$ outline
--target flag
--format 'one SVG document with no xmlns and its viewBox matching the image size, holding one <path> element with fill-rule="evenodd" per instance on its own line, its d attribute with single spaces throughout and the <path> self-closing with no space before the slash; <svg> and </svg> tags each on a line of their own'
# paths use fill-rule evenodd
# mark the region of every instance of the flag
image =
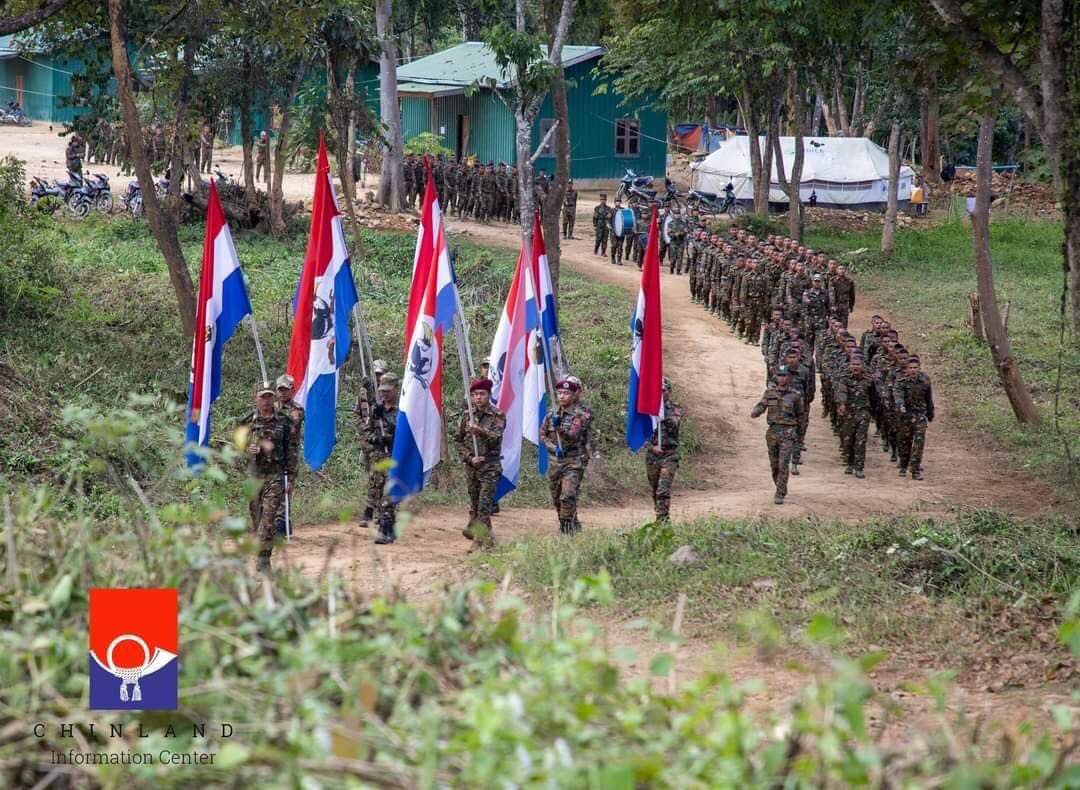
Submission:
<svg viewBox="0 0 1080 790">
<path fill-rule="evenodd" d="M 211 181 L 195 323 L 187 416 L 186 441 L 190 447 L 185 457 L 189 468 L 201 465 L 202 457 L 190 445 L 208 446 L 211 405 L 218 397 L 221 389 L 221 363 L 223 347 L 244 317 L 251 314 L 252 310 L 228 224 L 225 219 L 213 181 Z"/>
<path fill-rule="evenodd" d="M 561 377 L 567 370 L 563 359 L 554 292 L 539 214 L 534 214 L 534 227 L 532 257 L 533 286 L 530 290 L 532 298 L 527 297 L 526 310 L 530 328 L 528 365 L 526 369 L 524 415 L 524 437 L 538 446 L 538 467 L 541 475 L 547 472 L 547 450 L 540 441 L 539 430 L 548 410 L 547 376 Z M 548 360 L 552 369 L 548 371 Z"/>
<path fill-rule="evenodd" d="M 442 390 L 443 334 L 452 325 L 456 312 L 455 283 L 448 250 L 440 207 L 435 193 L 431 170 L 428 166 L 425 197 L 410 295 L 418 294 L 418 305 L 407 342 L 404 373 L 394 440 L 391 456 L 393 464 L 389 472 L 388 492 L 391 499 L 398 502 L 421 491 L 431 472 L 440 460 L 442 445 Z M 421 286 L 416 282 L 422 275 L 426 279 Z M 430 251 L 430 259 L 423 258 Z"/>
<path fill-rule="evenodd" d="M 407 306 L 404 340 L 405 346 L 404 353 L 408 355 L 414 327 L 422 305 L 428 281 L 428 275 L 432 262 L 436 260 L 435 251 L 436 238 L 441 238 L 441 242 L 445 246 L 444 230 L 441 226 L 441 213 L 439 213 L 439 227 L 435 226 L 435 213 L 433 208 L 438 201 L 437 191 L 434 184 L 429 160 L 425 155 L 424 166 L 426 177 L 426 186 L 422 204 L 421 219 L 414 255 L 413 269 Z"/>
<path fill-rule="evenodd" d="M 658 419 L 663 416 L 663 389 L 662 318 L 660 290 L 657 211 L 654 205 L 643 262 L 641 284 L 635 310 L 630 322 L 632 338 L 632 359 L 628 390 L 626 440 L 631 451 L 636 451 L 649 441 Z"/>
<path fill-rule="evenodd" d="M 533 283 L 533 278 L 530 257 L 523 242 L 514 276 L 491 348 L 492 399 L 505 416 L 506 422 L 501 444 L 502 469 L 496 492 L 496 500 L 516 488 L 520 467 L 525 395 L 524 388 L 530 331 L 527 302 L 532 301 L 535 305 L 535 298 L 530 299 Z"/>
<path fill-rule="evenodd" d="M 320 134 L 312 215 L 308 243 L 294 305 L 294 322 L 288 357 L 287 371 L 294 378 L 296 390 L 295 399 L 306 411 L 304 426 L 304 460 L 314 470 L 320 469 L 331 453 L 336 442 L 336 409 L 340 370 L 348 356 L 351 345 L 349 313 L 358 300 L 346 244 L 343 224 L 334 195 L 325 143 Z"/>
</svg>

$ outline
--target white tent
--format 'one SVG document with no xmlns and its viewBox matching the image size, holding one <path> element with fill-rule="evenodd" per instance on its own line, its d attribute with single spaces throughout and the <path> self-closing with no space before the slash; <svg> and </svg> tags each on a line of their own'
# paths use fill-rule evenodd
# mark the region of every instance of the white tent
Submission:
<svg viewBox="0 0 1080 790">
<path fill-rule="evenodd" d="M 883 207 L 887 200 L 889 165 L 887 151 L 867 138 L 857 137 L 804 137 L 804 159 L 800 195 L 804 204 L 815 191 L 818 205 L 846 207 L 861 206 Z M 702 161 L 693 166 L 695 173 L 694 188 L 721 194 L 729 180 L 733 183 L 738 200 L 753 201 L 753 194 L 749 150 L 750 137 L 743 135 L 728 140 Z M 914 172 L 910 167 L 901 166 L 897 199 L 902 202 L 910 201 Z M 795 138 L 780 137 L 785 173 L 789 177 L 794 162 Z M 771 174 L 769 199 L 770 203 L 788 203 L 788 195 L 780 188 L 774 159 Z M 764 148 L 765 140 L 763 136 L 760 143 Z"/>
</svg>

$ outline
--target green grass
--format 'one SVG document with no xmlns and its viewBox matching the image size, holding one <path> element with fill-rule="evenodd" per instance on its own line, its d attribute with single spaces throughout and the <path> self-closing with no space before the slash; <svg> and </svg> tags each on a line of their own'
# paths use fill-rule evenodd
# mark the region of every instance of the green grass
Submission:
<svg viewBox="0 0 1080 790">
<path fill-rule="evenodd" d="M 1029 430 L 1017 425 L 991 360 L 988 348 L 971 336 L 968 326 L 968 294 L 976 290 L 970 223 L 955 222 L 940 224 L 927 229 L 900 229 L 894 261 L 888 264 L 879 259 L 880 231 L 844 233 L 818 226 L 807 229 L 807 244 L 852 264 L 859 290 L 879 304 L 883 315 L 899 324 L 904 345 L 930 359 L 936 389 L 943 393 L 947 414 L 963 427 L 1007 449 L 1015 468 L 1031 473 L 1059 487 L 1066 496 L 1076 497 L 1076 489 L 1065 485 L 1068 477 L 1061 438 L 1054 427 L 1054 396 L 1057 386 L 1062 276 L 1061 245 L 1063 240 L 1061 224 L 1005 219 L 991 224 L 991 252 L 999 303 L 1010 302 L 1009 334 L 1013 353 L 1041 411 L 1042 426 Z M 1080 454 L 1080 339 L 1067 327 L 1060 391 L 1060 425 L 1075 455 Z M 1080 468 L 1074 468 L 1070 483 L 1080 483 Z"/>
<path fill-rule="evenodd" d="M 975 511 L 944 519 L 893 517 L 852 524 L 814 519 L 730 521 L 711 518 L 670 525 L 652 524 L 630 531 L 587 531 L 572 541 L 538 538 L 520 539 L 482 561 L 494 577 L 512 571 L 515 582 L 544 595 L 567 580 L 608 571 L 617 608 L 625 616 L 669 615 L 679 592 L 688 595 L 687 623 L 706 632 L 773 638 L 807 627 L 815 614 L 825 614 L 848 627 L 850 649 L 872 645 L 917 646 L 959 659 L 971 645 L 957 635 L 979 629 L 1011 603 L 1032 614 L 1030 623 L 990 637 L 1009 645 L 1031 641 L 1038 629 L 1038 603 L 1048 596 L 1063 604 L 1080 584 L 1080 534 L 1057 519 L 1019 521 L 991 511 Z M 681 545 L 690 545 L 701 559 L 697 565 L 676 569 L 667 558 Z"/>
<path fill-rule="evenodd" d="M 166 410 L 184 407 L 191 345 L 181 335 L 172 289 L 159 254 L 145 225 L 94 216 L 84 223 L 52 223 L 48 229 L 58 253 L 48 274 L 63 295 L 28 321 L 16 317 L 5 334 L 1 353 L 29 384 L 25 398 L 44 407 L 11 421 L 0 437 L 0 465 L 14 480 L 64 477 L 77 451 L 77 425 L 63 426 L 60 415 L 66 406 L 98 412 L 124 406 L 131 392 L 145 399 L 135 408 L 156 418 L 162 430 L 179 428 L 183 418 Z M 562 277 L 562 316 L 566 350 L 574 370 L 586 383 L 586 397 L 595 414 L 595 444 L 601 454 L 583 491 L 586 499 L 613 501 L 625 495 L 628 480 L 638 481 L 638 464 L 622 444 L 628 347 L 624 322 L 631 305 L 622 289 L 592 282 L 568 270 Z M 236 233 L 236 240 L 272 378 L 280 373 L 290 336 L 289 308 L 306 245 L 306 228 L 300 228 L 280 241 L 252 233 Z M 394 363 L 401 359 L 404 316 L 415 242 L 414 234 L 364 232 L 365 257 L 354 266 L 376 356 Z M 314 474 L 305 468 L 297 484 L 296 510 L 305 519 L 335 518 L 357 502 L 366 485 L 352 412 L 361 373 L 355 353 L 346 365 L 339 404 L 338 445 L 324 469 Z M 490 345 L 517 257 L 512 251 L 485 249 L 451 240 L 460 249 L 457 266 L 477 364 Z M 260 375 L 253 340 L 245 327 L 228 344 L 224 358 L 224 389 L 213 415 L 214 442 L 228 441 L 231 425 L 251 409 L 251 388 Z M 548 504 L 547 483 L 536 474 L 535 450 L 526 442 L 521 485 L 508 501 L 512 504 Z M 461 502 L 464 494 L 459 465 L 453 460 L 440 466 L 423 498 L 429 502 Z M 158 432 L 151 429 L 140 454 L 131 456 L 136 477 L 150 475 L 175 462 Z M 464 401 L 455 346 L 448 341 L 445 383 L 450 425 L 455 425 Z M 93 506 L 104 516 L 120 514 L 118 485 L 108 475 L 85 483 Z M 202 227 L 186 226 L 180 238 L 190 265 L 197 271 L 202 245 Z M 696 446 L 694 428 L 689 426 L 688 450 Z"/>
</svg>

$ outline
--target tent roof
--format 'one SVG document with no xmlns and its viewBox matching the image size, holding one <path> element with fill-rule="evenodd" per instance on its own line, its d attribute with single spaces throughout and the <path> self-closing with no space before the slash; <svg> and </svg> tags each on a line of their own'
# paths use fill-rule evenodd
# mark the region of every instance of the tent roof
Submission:
<svg viewBox="0 0 1080 790">
<path fill-rule="evenodd" d="M 398 67 L 397 72 L 399 93 L 433 96 L 449 95 L 463 92 L 465 88 L 480 81 L 494 80 L 498 87 L 503 88 L 513 85 L 513 77 L 501 70 L 495 59 L 494 53 L 484 42 L 466 42 Z M 603 48 L 593 45 L 565 45 L 563 49 L 563 68 L 598 57 L 603 53 Z M 547 47 L 541 47 L 546 57 Z"/>
<path fill-rule="evenodd" d="M 805 137 L 802 179 L 805 183 L 813 180 L 840 183 L 865 182 L 889 178 L 888 153 L 870 139 L 861 137 Z M 694 167 L 699 173 L 723 177 L 750 176 L 749 136 L 737 136 L 725 142 L 715 151 Z M 785 174 L 790 174 L 794 159 L 795 137 L 780 137 Z M 774 159 L 772 181 L 776 182 L 776 163 Z"/>
</svg>

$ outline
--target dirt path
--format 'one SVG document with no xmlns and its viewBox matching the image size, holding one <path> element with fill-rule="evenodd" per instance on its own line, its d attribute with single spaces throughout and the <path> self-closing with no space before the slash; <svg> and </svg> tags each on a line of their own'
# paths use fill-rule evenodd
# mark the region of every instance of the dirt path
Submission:
<svg viewBox="0 0 1080 790">
<path fill-rule="evenodd" d="M 759 349 L 740 342 L 724 324 L 690 301 L 686 278 L 664 274 L 662 281 L 665 322 L 665 369 L 675 382 L 676 394 L 698 422 L 703 445 L 696 462 L 703 484 L 691 491 L 677 490 L 672 513 L 677 520 L 712 513 L 730 517 L 815 516 L 857 520 L 897 512 L 942 513 L 956 507 L 992 506 L 1018 514 L 1034 514 L 1052 506 L 1053 493 L 1034 483 L 1011 475 L 949 425 L 947 402 L 938 408 L 942 415 L 929 432 L 925 482 L 901 478 L 874 442 L 868 455 L 866 480 L 845 476 L 837 458 L 836 441 L 815 407 L 811 420 L 802 475 L 791 480 L 787 505 L 775 506 L 763 436 L 765 423 L 748 419 L 748 413 L 764 387 L 764 369 Z M 287 560 L 316 575 L 327 566 L 345 573 L 359 589 L 374 593 L 395 586 L 414 599 L 429 600 L 469 572 L 464 562 L 468 544 L 459 534 L 465 516 L 458 508 L 428 507 L 406 518 L 401 539 L 393 548 L 375 547 L 351 525 L 304 526 L 300 540 L 288 551 Z M 676 652 L 683 680 L 716 666 L 739 680 L 755 678 L 765 680 L 767 691 L 751 701 L 754 706 L 778 706 L 790 700 L 822 666 L 809 652 L 794 658 L 806 669 L 793 669 L 790 653 L 782 662 L 765 662 L 751 652 L 722 645 L 720 654 L 707 628 L 690 628 Z M 988 695 L 980 689 L 958 688 L 951 709 L 994 719 L 1044 718 L 1049 704 L 1068 702 L 1065 691 L 1049 685 L 1035 696 L 1025 689 Z M 880 717 L 874 725 L 899 738 L 932 717 L 930 702 L 903 689 L 926 668 L 913 670 L 890 663 L 880 669 L 874 684 L 906 713 L 900 721 Z M 565 241 L 563 264 L 590 277 L 626 288 L 628 309 L 640 278 L 635 266 L 615 267 L 592 253 L 591 239 Z M 514 507 L 511 500 L 495 523 L 502 541 L 526 535 L 551 535 L 557 525 L 550 510 Z M 650 657 L 671 647 L 611 619 L 603 624 L 610 645 L 635 647 L 640 656 L 624 668 L 630 676 L 647 674 Z M 624 527 L 651 519 L 651 502 L 633 498 L 619 507 L 589 507 L 581 513 L 586 529 Z M 518 242 L 512 228 L 451 221 L 450 228 L 486 245 L 514 247 Z M 851 316 L 852 327 L 867 326 L 872 305 L 864 305 Z"/>
</svg>

